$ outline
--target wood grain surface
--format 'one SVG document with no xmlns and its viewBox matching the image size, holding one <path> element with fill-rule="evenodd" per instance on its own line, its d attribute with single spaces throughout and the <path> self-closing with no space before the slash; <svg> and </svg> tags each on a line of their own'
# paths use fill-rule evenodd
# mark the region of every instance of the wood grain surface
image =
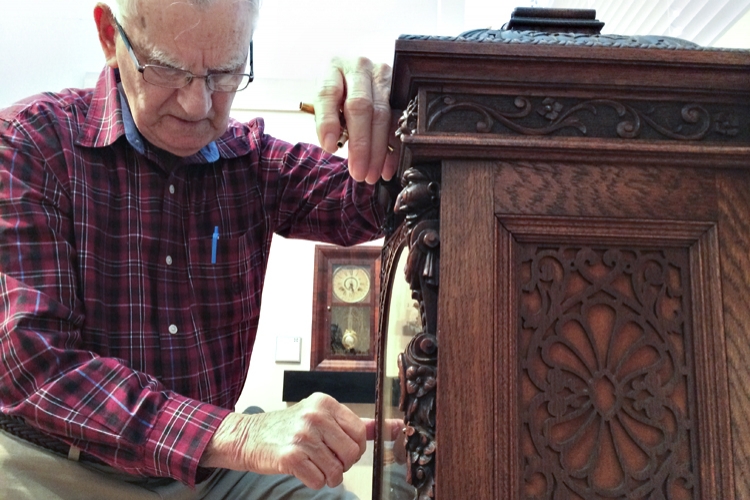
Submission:
<svg viewBox="0 0 750 500">
<path fill-rule="evenodd" d="M 589 217 L 622 217 L 639 219 L 716 220 L 716 196 L 714 188 L 714 172 L 704 169 L 645 166 L 641 168 L 632 168 L 612 165 L 585 165 L 566 163 L 552 163 L 500 162 L 495 180 L 495 191 L 509 194 L 495 197 L 495 211 L 499 214 L 563 215 Z"/>
<path fill-rule="evenodd" d="M 492 213 L 492 163 L 445 162 L 442 171 L 441 222 L 441 269 L 438 332 L 439 352 L 438 357 L 436 498 L 453 499 L 491 500 L 502 498 L 494 489 L 498 464 L 493 460 L 496 423 L 493 411 L 497 356 L 493 343 L 495 300 L 493 292 L 495 281 L 494 217 Z"/>
<path fill-rule="evenodd" d="M 750 174 L 746 171 L 728 171 L 718 178 L 719 235 L 724 322 L 727 347 L 728 378 L 730 399 L 727 403 L 731 409 L 735 490 L 735 499 L 750 499 Z"/>
</svg>

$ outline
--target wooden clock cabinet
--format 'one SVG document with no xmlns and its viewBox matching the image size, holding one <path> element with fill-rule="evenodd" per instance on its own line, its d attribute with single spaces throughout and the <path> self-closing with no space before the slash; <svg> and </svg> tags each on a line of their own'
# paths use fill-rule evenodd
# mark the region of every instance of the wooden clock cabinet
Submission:
<svg viewBox="0 0 750 500">
<path fill-rule="evenodd" d="M 402 192 L 394 198 L 384 254 L 378 381 L 378 421 L 405 417 L 406 462 L 400 469 L 414 487 L 405 497 L 446 500 L 545 499 L 750 499 L 750 52 L 706 49 L 677 39 L 485 29 L 457 37 L 402 36 L 396 43 L 391 106 L 405 111 L 400 123 Z M 394 287 L 407 282 L 421 315 L 421 324 L 401 353 L 389 347 L 399 333 L 388 327 Z M 397 498 L 390 483 L 400 478 L 386 470 L 395 464 L 388 437 L 381 430 L 375 453 L 374 498 Z"/>
</svg>

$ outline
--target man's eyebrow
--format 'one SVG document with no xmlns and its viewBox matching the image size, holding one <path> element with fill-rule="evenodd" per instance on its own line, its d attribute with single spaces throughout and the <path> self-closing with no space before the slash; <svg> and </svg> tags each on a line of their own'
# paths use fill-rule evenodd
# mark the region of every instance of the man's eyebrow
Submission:
<svg viewBox="0 0 750 500">
<path fill-rule="evenodd" d="M 161 50 L 154 48 L 150 48 L 147 57 L 151 64 L 160 65 L 182 70 L 189 71 L 186 67 Z M 234 72 L 244 67 L 245 64 L 248 58 L 248 54 L 237 56 L 235 59 L 227 63 L 216 67 L 208 68 L 208 73 L 227 72 Z"/>
<path fill-rule="evenodd" d="M 209 72 L 235 72 L 242 69 L 245 65 L 248 59 L 248 53 L 243 56 L 238 56 L 233 60 L 223 65 L 215 67 L 209 69 Z"/>
<path fill-rule="evenodd" d="M 171 67 L 177 69 L 186 69 L 184 66 L 164 52 L 158 49 L 154 48 L 150 48 L 147 55 L 147 58 L 150 63 L 153 64 Z"/>
</svg>

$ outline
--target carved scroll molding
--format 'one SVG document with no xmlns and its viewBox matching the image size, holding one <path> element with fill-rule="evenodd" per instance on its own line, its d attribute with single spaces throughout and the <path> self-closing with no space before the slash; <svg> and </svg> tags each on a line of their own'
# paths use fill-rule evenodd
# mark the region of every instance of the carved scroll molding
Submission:
<svg viewBox="0 0 750 500">
<path fill-rule="evenodd" d="M 423 330 L 412 339 L 407 348 L 398 358 L 400 384 L 401 386 L 399 408 L 405 413 L 404 420 L 406 425 L 407 479 L 417 490 L 419 500 L 434 499 L 435 471 L 435 458 L 437 447 L 435 423 L 436 403 L 438 341 L 437 336 L 437 304 L 439 281 L 440 242 L 439 231 L 440 183 L 440 166 L 435 164 L 411 167 L 405 172 L 402 179 L 403 189 L 396 199 L 394 212 L 405 217 L 406 239 L 409 252 L 405 269 L 405 275 L 412 291 L 412 296 L 419 304 Z"/>
<path fill-rule="evenodd" d="M 734 107 L 729 105 L 668 102 L 633 102 L 624 100 L 563 98 L 551 96 L 496 96 L 428 93 L 426 132 L 451 132 L 508 135 L 547 136 L 579 136 L 621 139 L 635 139 L 728 142 L 750 144 L 750 107 Z"/>
</svg>

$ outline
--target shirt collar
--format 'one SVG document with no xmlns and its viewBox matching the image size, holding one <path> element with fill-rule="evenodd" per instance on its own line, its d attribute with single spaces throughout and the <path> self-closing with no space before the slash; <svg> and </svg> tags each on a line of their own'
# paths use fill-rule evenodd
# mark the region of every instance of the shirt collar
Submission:
<svg viewBox="0 0 750 500">
<path fill-rule="evenodd" d="M 125 133 L 121 117 L 115 70 L 106 66 L 100 75 L 93 92 L 84 122 L 76 141 L 78 145 L 86 147 L 104 147 L 112 145 L 115 141 Z"/>
</svg>

